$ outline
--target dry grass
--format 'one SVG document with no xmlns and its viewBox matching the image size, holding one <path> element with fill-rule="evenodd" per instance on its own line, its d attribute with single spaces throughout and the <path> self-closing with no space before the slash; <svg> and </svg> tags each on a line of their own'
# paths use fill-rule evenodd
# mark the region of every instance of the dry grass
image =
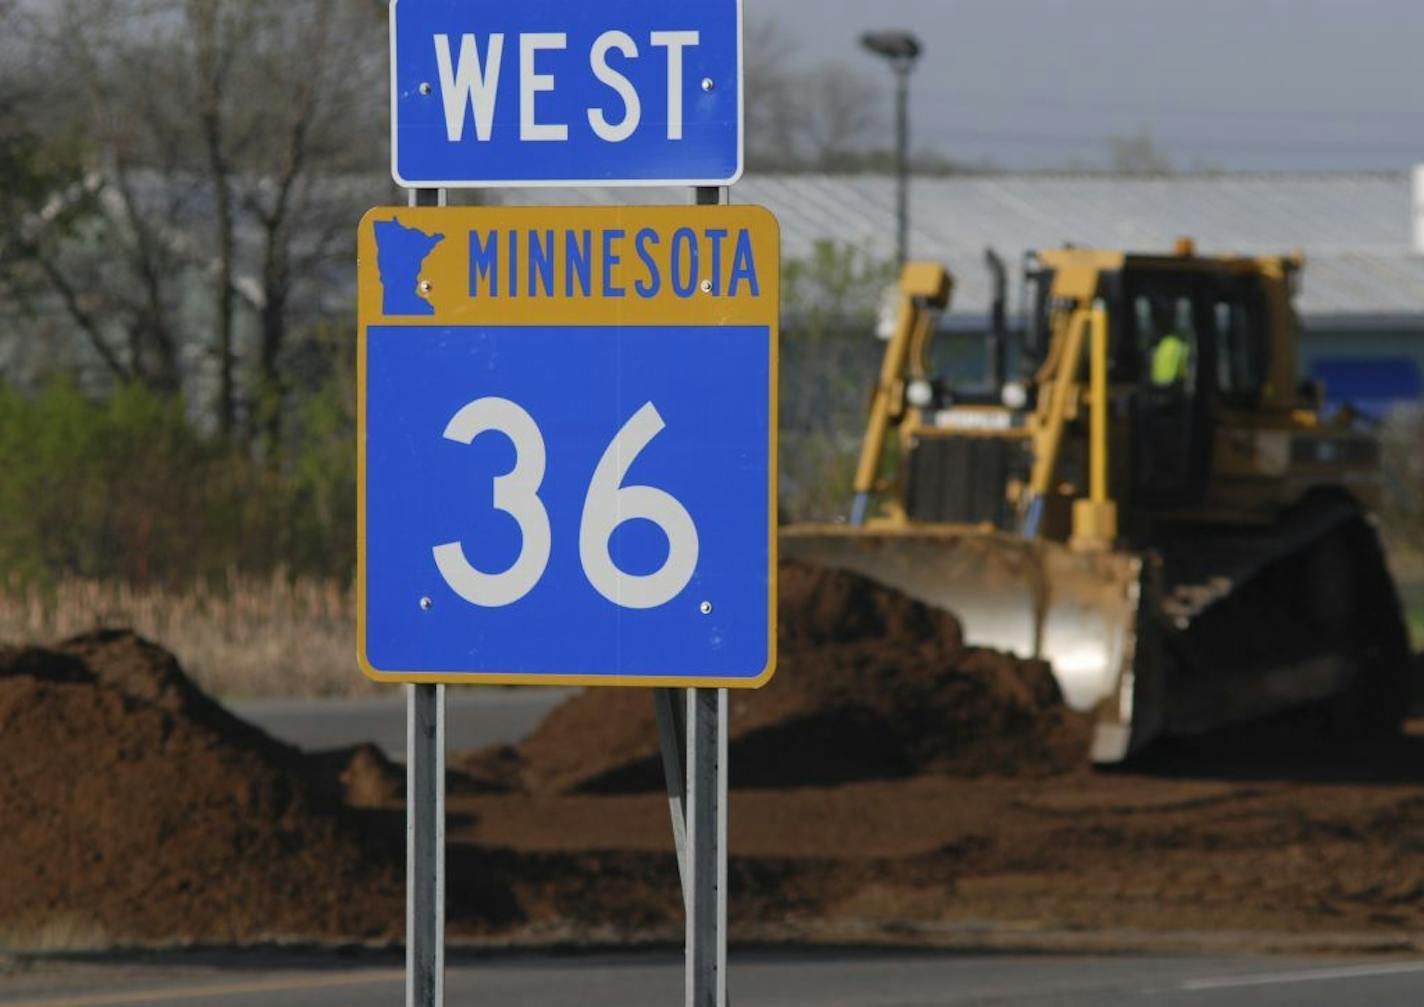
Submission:
<svg viewBox="0 0 1424 1007">
<path fill-rule="evenodd" d="M 115 946 L 112 937 L 93 921 L 70 913 L 58 913 L 52 916 L 34 920 L 19 919 L 0 924 L 0 951 L 18 954 L 54 954 L 101 951 Z M 0 959 L 0 969 L 5 963 Z"/>
<path fill-rule="evenodd" d="M 345 696 L 373 693 L 383 688 L 364 679 L 355 660 L 354 592 L 334 583 L 289 578 L 280 574 L 264 580 L 232 577 L 218 586 L 199 585 L 182 592 L 158 589 L 137 589 L 123 584 L 68 579 L 52 590 L 0 590 L 0 640 L 17 643 L 46 643 L 98 628 L 130 628 L 173 651 L 191 676 L 207 691 L 227 698 Z"/>
<path fill-rule="evenodd" d="M 48 591 L 12 587 L 0 591 L 0 643 L 48 643 L 98 628 L 131 628 L 176 653 L 188 673 L 207 691 L 228 698 L 339 697 L 369 695 L 393 688 L 372 683 L 361 674 L 355 659 L 355 599 L 352 590 L 331 582 L 289 578 L 279 573 L 267 579 L 232 577 L 219 586 L 199 585 L 190 590 L 137 589 L 118 583 L 71 579 Z M 1416 542 L 1387 534 L 1390 560 L 1400 587 L 1416 647 L 1424 647 L 1424 551 Z"/>
</svg>

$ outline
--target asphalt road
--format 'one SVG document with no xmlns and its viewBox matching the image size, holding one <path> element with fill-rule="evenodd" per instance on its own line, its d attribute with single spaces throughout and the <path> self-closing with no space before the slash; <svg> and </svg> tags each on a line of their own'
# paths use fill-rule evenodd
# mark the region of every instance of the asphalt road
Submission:
<svg viewBox="0 0 1424 1007">
<path fill-rule="evenodd" d="M 309 751 L 322 751 L 373 741 L 392 759 L 404 761 L 406 704 L 402 693 L 387 697 L 346 700 L 267 700 L 228 703 L 230 710 L 276 737 Z M 548 712 L 577 690 L 558 688 L 510 688 L 468 687 L 447 689 L 447 747 L 453 751 L 464 751 L 501 743 L 512 743 L 524 739 Z"/>
<path fill-rule="evenodd" d="M 1424 961 L 1391 959 L 1353 960 L 1121 956 L 1087 957 L 954 954 L 790 952 L 734 956 L 730 972 L 731 998 L 736 1007 L 938 1007 L 942 1005 L 1053 1005 L 1057 1007 L 1116 1005 L 1299 1007 L 1351 1004 L 1391 1007 L 1424 1003 Z M 399 963 L 388 959 L 366 967 L 352 961 L 262 962 L 234 958 L 204 965 L 44 964 L 35 971 L 0 981 L 2 1007 L 120 1007 L 155 1004 L 192 1007 L 390 1007 L 403 1003 L 403 979 Z M 623 955 L 593 958 L 519 958 L 466 961 L 449 969 L 446 1002 L 450 1005 L 536 1005 L 540 1007 L 670 1007 L 682 1001 L 682 967 L 676 955 Z"/>
</svg>

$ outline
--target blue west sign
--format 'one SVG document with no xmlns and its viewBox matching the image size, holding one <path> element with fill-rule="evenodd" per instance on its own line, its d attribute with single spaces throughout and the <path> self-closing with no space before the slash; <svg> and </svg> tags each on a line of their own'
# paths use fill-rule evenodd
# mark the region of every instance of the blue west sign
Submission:
<svg viewBox="0 0 1424 1007">
<path fill-rule="evenodd" d="M 562 0 L 396 0 L 391 4 L 393 176 L 401 186 L 426 188 L 589 184 L 729 185 L 741 175 L 743 161 L 742 0 L 620 0 L 616 3 Z"/>
<path fill-rule="evenodd" d="M 388 682 L 757 686 L 769 679 L 775 664 L 776 382 L 779 246 L 775 220 L 759 207 L 394 208 L 371 211 L 360 230 L 359 466 L 359 632 L 361 661 L 368 675 Z"/>
</svg>

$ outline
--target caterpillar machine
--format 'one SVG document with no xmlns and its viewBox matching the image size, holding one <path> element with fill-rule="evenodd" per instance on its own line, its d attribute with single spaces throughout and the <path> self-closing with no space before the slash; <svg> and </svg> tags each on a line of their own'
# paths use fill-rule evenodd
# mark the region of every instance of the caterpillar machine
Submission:
<svg viewBox="0 0 1424 1007">
<path fill-rule="evenodd" d="M 1025 318 L 1017 379 L 1006 375 L 1005 269 L 990 251 L 998 296 L 988 341 L 989 385 L 967 390 L 950 387 L 934 371 L 936 323 L 950 301 L 953 278 L 938 264 L 909 263 L 900 280 L 898 318 L 873 396 L 849 524 L 788 526 L 782 533 L 783 555 L 810 563 L 853 570 L 961 617 L 968 642 L 1050 662 L 1067 704 L 1096 715 L 1091 757 L 1100 764 L 1122 761 L 1159 735 L 1197 733 L 1294 708 L 1314 708 L 1321 723 L 1348 732 L 1397 730 L 1409 703 L 1409 641 L 1370 515 L 1381 489 L 1380 443 L 1347 413 L 1323 416 L 1320 389 L 1297 381 L 1298 322 L 1292 303 L 1301 257 L 1201 257 L 1185 239 L 1170 256 L 1066 248 L 1029 255 L 1024 264 Z"/>
</svg>

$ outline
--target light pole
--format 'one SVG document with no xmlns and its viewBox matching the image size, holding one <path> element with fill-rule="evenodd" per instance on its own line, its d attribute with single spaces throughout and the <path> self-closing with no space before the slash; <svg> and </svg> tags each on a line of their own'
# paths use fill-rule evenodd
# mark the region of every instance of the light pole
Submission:
<svg viewBox="0 0 1424 1007">
<path fill-rule="evenodd" d="M 909 75 L 922 51 L 921 43 L 914 35 L 906 31 L 889 30 L 864 33 L 861 38 L 861 45 L 868 51 L 884 58 L 889 62 L 896 79 L 896 157 L 897 179 L 897 251 L 898 263 L 903 266 L 908 258 L 909 100 Z"/>
</svg>

